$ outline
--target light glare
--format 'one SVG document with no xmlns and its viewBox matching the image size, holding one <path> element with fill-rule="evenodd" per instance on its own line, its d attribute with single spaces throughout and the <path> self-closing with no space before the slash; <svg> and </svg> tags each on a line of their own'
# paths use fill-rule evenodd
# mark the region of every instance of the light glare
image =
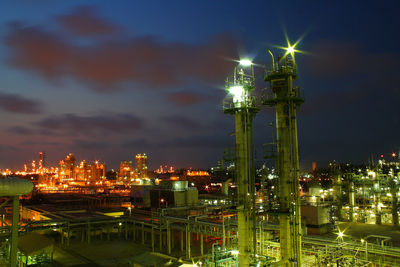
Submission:
<svg viewBox="0 0 400 267">
<path fill-rule="evenodd" d="M 239 62 L 240 65 L 245 66 L 251 66 L 253 63 L 252 64 L 251 60 L 247 59 L 241 59 Z"/>
<path fill-rule="evenodd" d="M 233 86 L 229 88 L 229 93 L 233 95 L 233 101 L 235 102 L 239 102 L 243 100 L 244 96 L 244 88 L 241 86 Z"/>
<path fill-rule="evenodd" d="M 237 250 L 232 250 L 231 253 L 233 255 L 238 255 L 239 253 L 239 251 Z"/>
</svg>

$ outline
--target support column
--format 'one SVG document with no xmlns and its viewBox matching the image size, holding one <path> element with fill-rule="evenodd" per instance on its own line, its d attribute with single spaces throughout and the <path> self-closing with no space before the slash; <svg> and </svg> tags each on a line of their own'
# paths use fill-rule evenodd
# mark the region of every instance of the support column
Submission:
<svg viewBox="0 0 400 267">
<path fill-rule="evenodd" d="M 136 231 L 137 231 L 136 227 L 136 223 L 134 222 L 132 226 L 132 232 L 133 238 L 132 236 L 134 242 L 135 240 L 136 242 Z"/>
<path fill-rule="evenodd" d="M 222 217 L 222 230 L 223 234 L 222 241 L 222 248 L 225 249 L 226 245 L 226 239 L 225 226 L 224 217 Z"/>
<path fill-rule="evenodd" d="M 204 254 L 203 246 L 204 246 L 203 238 L 203 234 L 201 234 L 200 237 L 200 244 L 201 256 L 205 255 Z"/>
<path fill-rule="evenodd" d="M 19 212 L 19 196 L 15 196 L 13 197 L 13 201 L 12 212 L 13 210 L 12 216 L 11 237 L 11 260 L 10 258 L 11 267 L 16 267 L 17 261 L 17 253 L 18 247 L 17 249 L 18 236 L 18 232 Z"/>
<path fill-rule="evenodd" d="M 90 244 L 91 242 L 91 225 L 89 221 L 88 220 L 87 231 L 87 243 Z"/>
<path fill-rule="evenodd" d="M 168 255 L 171 255 L 171 231 L 169 221 L 167 221 L 167 243 L 168 251 Z"/>
<path fill-rule="evenodd" d="M 125 226 L 124 224 L 125 228 L 125 240 L 128 240 L 128 222 L 125 222 Z"/>
<path fill-rule="evenodd" d="M 142 221 L 142 243 L 144 246 L 145 242 L 145 235 L 144 228 L 144 224 Z"/>
<path fill-rule="evenodd" d="M 61 229 L 61 245 L 64 245 L 64 231 L 65 230 Z"/>
<path fill-rule="evenodd" d="M 171 244 L 173 250 L 175 247 L 175 232 L 172 231 L 171 234 L 172 238 L 171 239 Z"/>
<path fill-rule="evenodd" d="M 163 240 L 162 233 L 161 225 L 160 224 L 159 239 L 159 246 L 160 252 L 162 249 L 162 244 Z"/>
<path fill-rule="evenodd" d="M 82 243 L 85 242 L 85 226 L 81 226 L 84 228 L 81 228 L 81 232 L 80 230 L 81 234 L 81 241 Z"/>
<path fill-rule="evenodd" d="M 188 228 L 188 226 L 186 226 L 186 258 L 189 259 L 191 258 L 190 243 L 190 234 L 191 234 Z"/>
<path fill-rule="evenodd" d="M 67 247 L 70 245 L 70 230 L 68 227 L 67 232 L 67 245 L 66 243 Z"/>
<path fill-rule="evenodd" d="M 394 189 L 392 191 L 392 221 L 393 225 L 398 226 L 399 224 L 398 206 L 398 199 L 397 195 L 398 191 L 397 183 L 394 187 Z"/>
<path fill-rule="evenodd" d="M 228 223 L 227 230 L 228 228 L 227 237 L 227 246 L 231 245 L 230 244 L 230 237 L 231 239 L 230 234 L 231 234 L 230 225 L 230 220 L 228 216 Z"/>
<path fill-rule="evenodd" d="M 152 248 L 152 252 L 155 252 L 155 248 L 154 235 L 154 227 L 152 224 L 151 233 L 151 238 Z"/>
<path fill-rule="evenodd" d="M 183 231 L 180 231 L 180 235 L 181 245 L 181 252 L 185 251 L 184 250 L 184 246 L 183 235 Z"/>
</svg>

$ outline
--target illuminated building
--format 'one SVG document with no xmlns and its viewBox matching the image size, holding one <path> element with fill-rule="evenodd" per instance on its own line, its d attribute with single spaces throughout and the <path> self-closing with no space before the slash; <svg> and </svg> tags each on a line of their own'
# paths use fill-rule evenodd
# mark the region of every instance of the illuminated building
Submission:
<svg viewBox="0 0 400 267">
<path fill-rule="evenodd" d="M 67 155 L 67 156 L 65 159 L 60 161 L 59 164 L 59 177 L 62 179 L 70 179 L 75 177 L 74 171 L 76 171 L 74 169 L 76 161 L 75 156 L 71 153 Z"/>
<path fill-rule="evenodd" d="M 208 189 L 208 185 L 211 183 L 211 179 L 210 175 L 207 171 L 195 170 L 187 170 L 185 175 L 183 177 L 184 180 L 188 181 L 190 186 L 194 186 L 200 191 L 205 191 Z"/>
<path fill-rule="evenodd" d="M 90 165 L 84 160 L 80 162 L 79 166 L 76 166 L 75 169 L 76 180 L 81 181 L 88 181 L 92 179 L 92 169 Z"/>
<path fill-rule="evenodd" d="M 187 176 L 210 176 L 210 174 L 206 171 L 196 171 L 188 170 L 187 172 Z"/>
<path fill-rule="evenodd" d="M 124 183 L 129 182 L 130 182 L 133 177 L 134 173 L 132 163 L 132 161 L 128 161 L 124 160 L 125 161 L 121 161 L 120 166 L 118 178 L 119 181 Z"/>
<path fill-rule="evenodd" d="M 39 152 L 39 168 L 40 170 L 44 168 L 45 164 L 45 153 L 43 152 Z"/>
<path fill-rule="evenodd" d="M 106 170 L 106 166 L 104 163 L 100 163 L 100 162 L 96 160 L 91 166 L 91 175 L 92 175 L 90 180 L 93 182 L 97 182 L 104 178 L 105 176 Z"/>
<path fill-rule="evenodd" d="M 34 161 L 31 162 L 32 170 L 31 169 L 32 173 L 35 173 L 36 171 L 36 162 Z"/>
<path fill-rule="evenodd" d="M 167 165 L 162 166 L 161 164 L 160 166 L 157 170 L 153 171 L 158 174 L 174 173 L 175 172 L 175 168 L 172 166 L 168 167 Z"/>
<path fill-rule="evenodd" d="M 142 178 L 147 178 L 148 176 L 147 160 L 147 156 L 144 152 L 143 154 L 137 154 L 135 158 L 136 166 L 136 174 L 137 178 L 141 179 Z"/>
</svg>

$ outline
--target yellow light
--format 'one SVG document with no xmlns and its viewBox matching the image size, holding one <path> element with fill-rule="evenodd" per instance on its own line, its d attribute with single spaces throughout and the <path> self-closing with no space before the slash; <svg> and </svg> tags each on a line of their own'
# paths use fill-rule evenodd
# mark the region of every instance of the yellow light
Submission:
<svg viewBox="0 0 400 267">
<path fill-rule="evenodd" d="M 239 251 L 237 250 L 232 250 L 231 253 L 233 255 L 238 255 L 239 253 Z"/>
<path fill-rule="evenodd" d="M 343 232 L 339 232 L 338 235 L 338 237 L 343 238 L 344 235 Z"/>
<path fill-rule="evenodd" d="M 293 55 L 295 51 L 294 47 L 289 45 L 290 46 L 286 48 L 288 49 L 286 49 L 288 53 L 291 53 L 289 54 Z"/>
<path fill-rule="evenodd" d="M 253 64 L 251 60 L 247 59 L 241 59 L 239 62 L 240 65 L 245 66 L 251 66 Z"/>
</svg>

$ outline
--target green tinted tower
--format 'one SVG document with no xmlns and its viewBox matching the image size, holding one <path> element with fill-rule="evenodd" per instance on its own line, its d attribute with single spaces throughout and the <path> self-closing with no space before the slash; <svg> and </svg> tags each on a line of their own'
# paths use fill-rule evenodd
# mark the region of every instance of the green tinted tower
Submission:
<svg viewBox="0 0 400 267">
<path fill-rule="evenodd" d="M 304 102 L 298 87 L 293 87 L 293 82 L 297 77 L 297 70 L 294 58 L 294 49 L 290 46 L 283 57 L 278 57 L 276 61 L 270 51 L 273 61 L 271 70 L 266 71 L 264 80 L 270 84 L 271 91 L 268 91 L 266 97 L 262 104 L 275 107 L 276 113 L 277 142 L 277 165 L 279 180 L 279 209 L 278 213 L 280 225 L 280 245 L 281 255 L 280 266 L 302 266 L 301 255 L 301 220 L 300 207 L 299 184 L 299 168 L 298 149 L 297 126 L 296 112 L 300 104 Z"/>
<path fill-rule="evenodd" d="M 255 175 L 254 156 L 253 131 L 253 120 L 259 109 L 254 98 L 250 94 L 254 89 L 254 71 L 252 63 L 247 60 L 243 60 L 234 70 L 233 77 L 226 80 L 226 88 L 231 98 L 225 100 L 223 105 L 224 113 L 235 115 L 235 177 L 237 184 L 237 206 L 238 228 L 238 256 L 239 266 L 249 266 L 250 262 L 250 254 L 255 253 L 256 247 L 255 224 Z"/>
</svg>

